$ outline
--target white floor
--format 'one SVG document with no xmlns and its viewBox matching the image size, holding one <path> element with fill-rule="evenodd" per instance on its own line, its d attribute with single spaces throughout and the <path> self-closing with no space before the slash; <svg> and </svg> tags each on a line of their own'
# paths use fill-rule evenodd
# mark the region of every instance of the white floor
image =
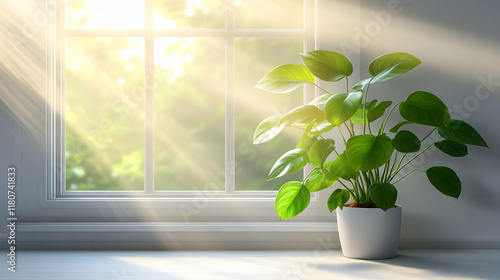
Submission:
<svg viewBox="0 0 500 280">
<path fill-rule="evenodd" d="M 138 251 L 18 251 L 16 273 L 8 272 L 4 261 L 0 273 L 0 279 L 63 280 L 130 280 L 173 279 L 183 280 L 196 279 L 229 279 L 233 280 L 248 279 L 274 279 L 297 280 L 312 279 L 316 280 L 351 279 L 490 279 L 500 280 L 500 250 L 468 251 L 401 251 L 398 257 L 394 259 L 374 261 L 367 261 L 344 258 L 340 251 L 247 251 L 186 251 L 182 252 Z"/>
</svg>

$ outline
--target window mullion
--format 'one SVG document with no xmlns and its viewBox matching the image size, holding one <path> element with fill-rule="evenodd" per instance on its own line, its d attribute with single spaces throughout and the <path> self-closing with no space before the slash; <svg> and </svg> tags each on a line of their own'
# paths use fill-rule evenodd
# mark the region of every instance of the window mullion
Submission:
<svg viewBox="0 0 500 280">
<path fill-rule="evenodd" d="M 144 165 L 145 173 L 145 192 L 150 193 L 154 192 L 154 117 L 155 113 L 154 102 L 154 87 L 155 83 L 154 70 L 154 24 L 153 20 L 154 10 L 154 0 L 146 0 L 145 7 L 145 30 L 145 68 L 144 87 L 145 101 L 144 105 L 145 123 L 145 167 Z"/>
<path fill-rule="evenodd" d="M 234 19 L 234 0 L 226 0 L 226 29 L 227 33 L 226 38 L 226 78 L 225 76 L 226 84 L 226 104 L 225 108 L 226 112 L 225 114 L 226 126 L 225 141 L 226 143 L 225 148 L 226 152 L 225 167 L 226 180 L 225 185 L 226 192 L 231 193 L 235 191 L 235 143 L 235 111 L 234 107 L 235 75 L 235 38 L 233 34 L 235 28 Z"/>
</svg>

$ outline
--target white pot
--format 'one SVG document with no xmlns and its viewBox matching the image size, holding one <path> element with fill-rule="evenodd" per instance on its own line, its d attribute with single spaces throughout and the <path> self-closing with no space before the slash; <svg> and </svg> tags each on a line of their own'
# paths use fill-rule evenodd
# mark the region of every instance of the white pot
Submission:
<svg viewBox="0 0 500 280">
<path fill-rule="evenodd" d="M 342 250 L 344 256 L 349 258 L 364 259 L 384 259 L 396 257 L 398 245 L 400 240 L 402 207 L 398 205 L 395 207 L 391 208 L 385 212 L 379 208 L 365 208 L 343 207 L 343 210 L 337 209 L 337 220 L 339 236 Z"/>
</svg>

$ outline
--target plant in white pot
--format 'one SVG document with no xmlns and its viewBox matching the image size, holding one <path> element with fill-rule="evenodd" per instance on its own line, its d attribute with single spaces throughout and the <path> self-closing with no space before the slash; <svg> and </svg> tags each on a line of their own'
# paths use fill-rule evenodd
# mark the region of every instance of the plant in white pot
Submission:
<svg viewBox="0 0 500 280">
<path fill-rule="evenodd" d="M 409 71 L 422 62 L 410 54 L 400 52 L 385 54 L 374 59 L 369 66 L 368 71 L 371 77 L 356 83 L 349 92 L 348 78 L 353 72 L 352 64 L 346 57 L 336 52 L 317 50 L 302 55 L 304 65 L 287 64 L 276 67 L 268 73 L 257 83 L 256 87 L 273 93 L 288 93 L 306 83 L 313 84 L 324 93 L 308 104 L 294 108 L 286 114 L 268 117 L 259 124 L 254 134 L 254 145 L 273 139 L 285 126 L 303 129 L 302 137 L 296 146 L 278 159 L 270 171 L 268 180 L 301 170 L 309 163 L 313 168 L 302 182 L 292 181 L 283 184 L 277 194 L 275 202 L 276 212 L 282 221 L 297 215 L 308 207 L 311 193 L 323 190 L 338 182 L 341 187 L 333 191 L 327 202 L 330 212 L 338 208 L 337 217 L 341 245 L 344 256 L 353 258 L 372 259 L 391 258 L 396 256 L 401 226 L 401 206 L 395 205 L 397 198 L 396 184 L 402 179 L 414 172 L 424 172 L 432 185 L 440 192 L 457 199 L 461 192 L 461 182 L 453 169 L 438 165 L 425 170 L 415 169 L 399 174 L 409 164 L 433 145 L 444 153 L 454 157 L 461 157 L 468 154 L 467 144 L 487 147 L 486 143 L 476 130 L 462 120 L 452 120 L 445 104 L 434 94 L 422 91 L 412 92 L 405 100 L 392 105 L 392 101 L 369 100 L 369 88 L 371 84 L 390 80 Z M 340 93 L 328 92 L 315 84 L 316 78 L 330 82 L 336 82 L 345 78 L 348 91 Z M 428 133 L 421 138 L 408 130 L 400 129 L 416 125 L 428 127 Z M 443 139 L 425 147 L 420 144 L 436 130 Z M 385 127 L 390 117 L 398 112 L 404 120 L 389 130 Z M 324 134 L 334 129 L 340 134 L 344 143 L 340 146 Z M 354 202 L 346 204 L 351 197 Z M 346 147 L 338 151 L 337 146 Z M 376 130 L 373 124 L 379 124 Z"/>
</svg>

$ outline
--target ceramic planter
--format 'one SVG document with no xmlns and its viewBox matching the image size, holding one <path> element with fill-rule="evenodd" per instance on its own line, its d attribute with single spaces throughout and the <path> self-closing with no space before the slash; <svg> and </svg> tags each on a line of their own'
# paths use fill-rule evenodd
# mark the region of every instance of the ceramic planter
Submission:
<svg viewBox="0 0 500 280">
<path fill-rule="evenodd" d="M 365 208 L 343 207 L 343 210 L 337 209 L 337 219 L 338 229 L 342 251 L 344 256 L 349 258 L 364 259 L 384 259 L 396 257 L 398 247 L 400 238 L 402 206 L 398 206 L 389 209 L 385 212 L 379 208 Z"/>
</svg>

